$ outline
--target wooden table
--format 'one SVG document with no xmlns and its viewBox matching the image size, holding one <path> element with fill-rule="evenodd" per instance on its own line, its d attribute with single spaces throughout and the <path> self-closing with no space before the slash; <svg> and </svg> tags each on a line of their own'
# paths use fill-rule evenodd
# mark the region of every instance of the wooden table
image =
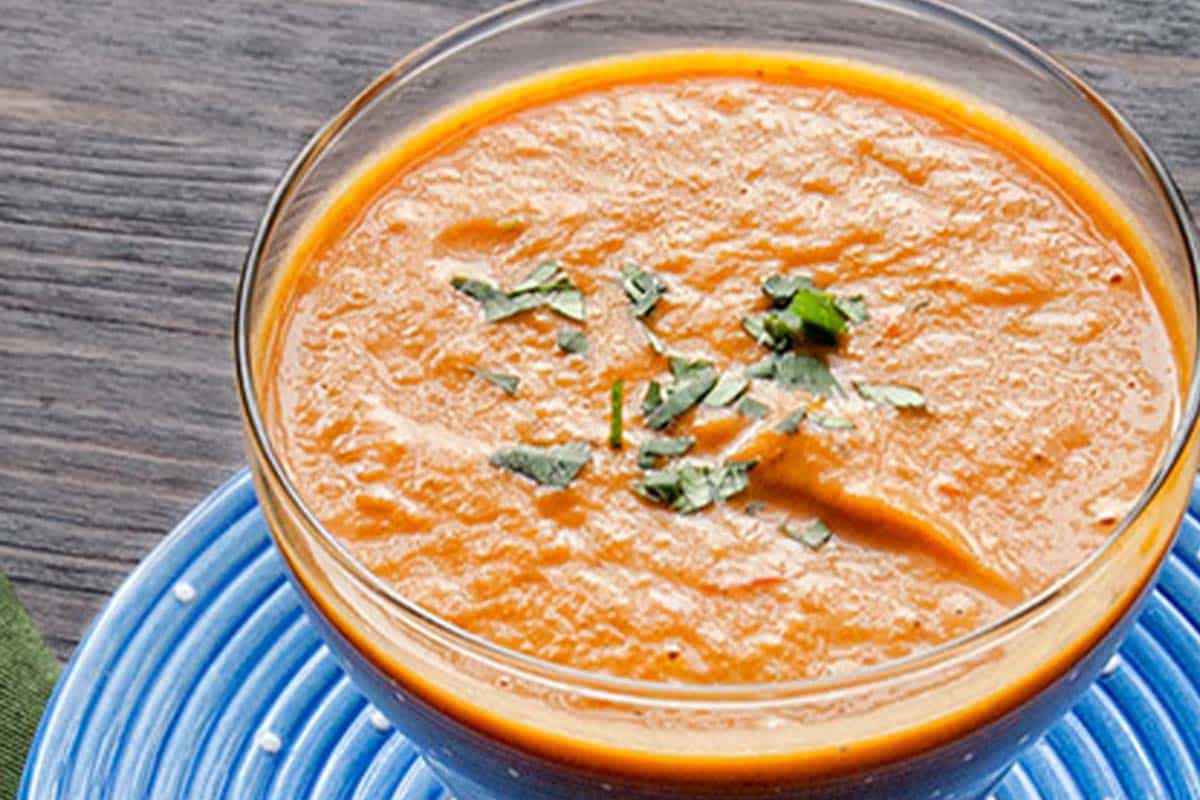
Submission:
<svg viewBox="0 0 1200 800">
<path fill-rule="evenodd" d="M 65 659 L 106 597 L 188 509 L 244 462 L 231 369 L 231 322 L 234 285 L 253 229 L 278 176 L 309 135 L 363 85 L 406 50 L 494 3 L 487 0 L 417 1 L 223 0 L 219 2 L 10 0 L 0 14 L 0 564 L 58 656 Z M 963 5 L 1015 30 L 1065 59 L 1130 117 L 1165 158 L 1192 204 L 1200 200 L 1200 7 L 1194 0 L 1002 0 L 964 0 Z"/>
</svg>

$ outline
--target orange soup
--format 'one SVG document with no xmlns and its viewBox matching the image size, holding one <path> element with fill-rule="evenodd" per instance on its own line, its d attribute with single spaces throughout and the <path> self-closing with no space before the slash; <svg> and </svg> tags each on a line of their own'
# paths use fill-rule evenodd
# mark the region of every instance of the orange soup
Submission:
<svg viewBox="0 0 1200 800">
<path fill-rule="evenodd" d="M 693 53 L 592 64 L 494 93 L 410 133 L 347 184 L 296 246 L 259 348 L 261 401 L 273 443 L 307 505 L 362 563 L 421 606 L 479 636 L 552 662 L 623 677 L 707 684 L 787 680 L 841 673 L 919 652 L 980 627 L 1051 585 L 1102 543 L 1133 504 L 1163 454 L 1181 402 L 1177 323 L 1166 316 L 1156 263 L 1118 207 L 1066 157 L 1019 125 L 927 85 L 859 66 L 762 54 Z"/>
</svg>

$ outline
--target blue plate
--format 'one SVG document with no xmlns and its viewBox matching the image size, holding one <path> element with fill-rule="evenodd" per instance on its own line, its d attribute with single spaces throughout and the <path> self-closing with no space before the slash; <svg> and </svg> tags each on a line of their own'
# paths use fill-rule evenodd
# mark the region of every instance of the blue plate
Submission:
<svg viewBox="0 0 1200 800">
<path fill-rule="evenodd" d="M 20 795 L 25 800 L 73 800 L 310 798 L 424 800 L 447 797 L 408 744 L 351 685 L 304 616 L 258 509 L 249 476 L 243 471 L 192 512 L 119 589 L 80 644 L 51 699 L 30 754 Z M 1045 738 L 1033 744 L 995 794 L 995 800 L 1200 798 L 1200 485 L 1156 591 L 1126 643 L 1082 701 Z"/>
</svg>

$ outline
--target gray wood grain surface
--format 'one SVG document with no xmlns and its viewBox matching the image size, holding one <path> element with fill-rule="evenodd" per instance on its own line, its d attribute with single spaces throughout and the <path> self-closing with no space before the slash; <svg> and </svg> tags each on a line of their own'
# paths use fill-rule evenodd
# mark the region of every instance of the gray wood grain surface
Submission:
<svg viewBox="0 0 1200 800">
<path fill-rule="evenodd" d="M 242 256 L 277 176 L 309 135 L 363 85 L 405 51 L 493 3 L 486 0 L 448 2 L 184 0 L 8 0 L 0 5 L 0 563 L 58 657 L 66 658 L 107 595 L 187 510 L 244 462 L 230 365 L 233 292 Z M 1193 0 L 963 0 L 962 5 L 1006 25 L 1062 57 L 1129 116 L 1165 158 L 1193 206 L 1200 196 L 1200 4 Z"/>
</svg>

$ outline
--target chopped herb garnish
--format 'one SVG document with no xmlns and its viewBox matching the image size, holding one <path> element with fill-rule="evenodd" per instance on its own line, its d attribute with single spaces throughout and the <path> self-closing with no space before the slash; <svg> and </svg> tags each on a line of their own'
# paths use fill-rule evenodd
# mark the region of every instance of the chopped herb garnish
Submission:
<svg viewBox="0 0 1200 800">
<path fill-rule="evenodd" d="M 855 428 L 853 421 L 844 417 L 833 415 L 828 415 L 810 412 L 807 417 L 811 422 L 819 427 L 830 430 L 846 430 Z"/>
<path fill-rule="evenodd" d="M 722 375 L 715 386 L 704 399 L 704 404 L 711 407 L 719 407 L 728 406 L 744 394 L 750 384 L 750 379 L 744 375 L 738 375 L 728 372 Z"/>
<path fill-rule="evenodd" d="M 773 305 L 778 308 L 787 307 L 796 293 L 802 289 L 813 289 L 814 285 L 811 277 L 803 274 L 784 275 L 778 274 L 767 278 L 762 287 L 763 292 L 769 297 Z"/>
<path fill-rule="evenodd" d="M 844 391 L 824 361 L 812 355 L 792 353 L 776 353 L 767 356 L 752 364 L 744 370 L 744 374 L 749 378 L 773 379 L 786 389 L 802 388 L 814 394 L 826 397 L 836 394 L 844 396 Z"/>
<path fill-rule="evenodd" d="M 735 461 L 728 462 L 720 469 L 712 473 L 713 480 L 712 482 L 715 487 L 715 502 L 722 502 L 744 491 L 749 485 L 749 473 L 756 465 L 758 461 Z"/>
<path fill-rule="evenodd" d="M 650 470 L 643 479 L 634 483 L 634 490 L 644 497 L 673 507 L 683 494 L 681 471 L 677 470 Z"/>
<path fill-rule="evenodd" d="M 547 261 L 538 266 L 507 293 L 513 297 L 530 292 L 545 292 L 571 288 L 570 280 L 556 263 L 552 261 Z"/>
<path fill-rule="evenodd" d="M 804 544 L 814 551 L 818 550 L 832 538 L 832 531 L 822 519 L 814 519 L 798 530 L 785 522 L 780 525 L 780 531 L 790 538 Z"/>
<path fill-rule="evenodd" d="M 741 324 L 746 333 L 758 343 L 768 347 L 769 345 L 766 340 L 765 323 L 766 314 L 759 313 L 745 316 L 741 319 Z"/>
<path fill-rule="evenodd" d="M 554 311 L 567 318 L 583 322 L 586 318 L 586 311 L 583 294 L 577 288 L 568 288 L 553 291 L 545 294 L 545 304 Z"/>
<path fill-rule="evenodd" d="M 791 335 L 781 328 L 780 316 L 779 312 L 768 312 L 764 313 L 754 314 L 742 318 L 741 323 L 743 328 L 758 344 L 776 351 L 786 350 L 790 345 L 792 340 Z"/>
<path fill-rule="evenodd" d="M 748 378 L 771 379 L 775 377 L 776 367 L 776 355 L 768 355 L 746 368 L 744 373 Z"/>
<path fill-rule="evenodd" d="M 473 368 L 468 368 L 472 374 L 485 380 L 499 388 L 509 395 L 515 395 L 518 389 L 520 380 L 518 376 L 514 375 Z"/>
<path fill-rule="evenodd" d="M 664 428 L 676 418 L 695 406 L 706 396 L 716 383 L 716 373 L 711 363 L 703 361 L 692 361 L 679 357 L 671 357 L 670 364 L 674 382 L 666 391 L 661 403 L 646 415 L 646 424 L 656 430 Z"/>
<path fill-rule="evenodd" d="M 804 333 L 809 340 L 826 344 L 836 344 L 840 335 L 844 332 L 846 325 L 846 318 L 835 305 L 833 296 L 817 289 L 801 289 L 796 292 L 787 308 L 787 314 L 799 319 L 803 326 Z"/>
<path fill-rule="evenodd" d="M 860 324 L 868 320 L 869 316 L 865 299 L 861 294 L 849 297 L 835 297 L 834 302 L 835 308 L 848 320 L 852 323 Z"/>
<path fill-rule="evenodd" d="M 787 309 L 767 312 L 764 319 L 764 328 L 768 337 L 770 337 L 770 348 L 778 351 L 782 351 L 806 338 L 805 326 L 801 318 Z"/>
<path fill-rule="evenodd" d="M 746 316 L 741 323 L 749 335 L 762 345 L 776 351 L 783 351 L 801 341 L 830 345 L 836 345 L 848 322 L 861 323 L 867 319 L 867 308 L 863 296 L 837 297 L 815 287 L 809 275 L 772 275 L 763 284 L 762 289 L 773 305 L 773 310 Z"/>
<path fill-rule="evenodd" d="M 926 398 L 919 390 L 909 387 L 898 385 L 855 383 L 855 388 L 864 399 L 870 402 L 889 405 L 898 409 L 924 409 L 926 405 Z"/>
<path fill-rule="evenodd" d="M 590 448 L 587 442 L 576 441 L 567 444 L 545 447 L 529 445 L 518 445 L 502 448 L 494 453 L 489 459 L 490 465 L 514 472 L 545 486 L 565 488 L 589 462 L 591 457 Z"/>
<path fill-rule="evenodd" d="M 663 504 L 681 513 L 692 513 L 714 504 L 723 502 L 748 488 L 748 474 L 756 462 L 730 462 L 721 466 L 694 464 L 684 464 L 665 470 L 650 470 L 643 479 L 634 484 L 635 491 L 647 498 Z"/>
<path fill-rule="evenodd" d="M 688 377 L 692 373 L 712 368 L 712 363 L 702 359 L 690 360 L 682 356 L 670 356 L 668 360 L 669 368 L 673 377 L 678 380 Z"/>
<path fill-rule="evenodd" d="M 753 419 L 762 419 L 769 411 L 769 407 L 763 403 L 751 397 L 744 397 L 737 406 L 737 412 L 741 415 Z"/>
<path fill-rule="evenodd" d="M 760 501 L 752 501 L 745 506 L 745 513 L 751 516 L 756 516 L 767 508 L 767 503 Z"/>
<path fill-rule="evenodd" d="M 653 311 L 658 301 L 667 290 L 667 286 L 660 276 L 653 272 L 641 268 L 633 264 L 625 264 L 621 269 L 621 284 L 632 305 L 632 312 L 635 317 L 643 318 Z"/>
<path fill-rule="evenodd" d="M 677 502 L 671 506 L 682 513 L 692 513 L 716 502 L 716 494 L 713 483 L 711 470 L 704 467 L 698 467 L 686 465 L 679 470 L 680 484 L 680 496 Z"/>
<path fill-rule="evenodd" d="M 570 354 L 582 354 L 587 352 L 588 348 L 588 340 L 586 335 L 583 331 L 575 329 L 566 329 L 568 330 L 559 331 L 556 336 L 556 342 L 558 347 L 562 352 Z"/>
<path fill-rule="evenodd" d="M 622 446 L 623 426 L 624 378 L 618 378 L 612 385 L 610 392 L 610 415 L 609 446 L 617 450 Z"/>
<path fill-rule="evenodd" d="M 827 365 L 818 358 L 805 354 L 787 353 L 774 357 L 774 379 L 782 386 L 789 389 L 802 388 L 816 395 L 827 397 L 844 393 Z"/>
<path fill-rule="evenodd" d="M 653 439 L 643 442 L 639 449 L 638 466 L 643 469 L 652 469 L 657 465 L 658 459 L 681 456 L 688 452 L 695 445 L 695 438 L 688 436 L 672 438 Z"/>
<path fill-rule="evenodd" d="M 789 414 L 775 426 L 775 430 L 788 435 L 795 434 L 799 429 L 801 423 L 807 415 L 807 410 L 803 408 L 794 411 Z"/>
<path fill-rule="evenodd" d="M 660 337 L 651 330 L 648 326 L 643 323 L 641 328 L 652 350 L 656 353 L 664 356 L 668 355 L 668 350 L 666 345 Z"/>
<path fill-rule="evenodd" d="M 502 293 L 492 284 L 475 279 L 458 276 L 452 279 L 451 284 L 455 289 L 482 303 L 494 300 L 498 298 L 508 300 L 507 296 Z"/>
<path fill-rule="evenodd" d="M 658 381 L 652 380 L 648 384 L 642 402 L 642 411 L 644 416 L 647 416 L 662 404 L 662 390 L 661 385 Z"/>
<path fill-rule="evenodd" d="M 513 297 L 500 291 L 495 287 L 485 282 L 467 278 L 456 277 L 452 281 L 453 287 L 480 303 L 487 321 L 498 321 L 537 307 L 542 304 L 540 296 L 532 294 L 520 295 Z"/>
<path fill-rule="evenodd" d="M 583 321 L 586 317 L 583 295 L 571 282 L 569 278 L 555 262 L 547 262 L 538 266 L 511 291 L 505 292 L 486 282 L 470 278 L 454 277 L 451 282 L 453 287 L 480 303 L 487 321 L 498 321 L 535 308 L 546 306 L 558 313 L 576 321 Z"/>
</svg>

